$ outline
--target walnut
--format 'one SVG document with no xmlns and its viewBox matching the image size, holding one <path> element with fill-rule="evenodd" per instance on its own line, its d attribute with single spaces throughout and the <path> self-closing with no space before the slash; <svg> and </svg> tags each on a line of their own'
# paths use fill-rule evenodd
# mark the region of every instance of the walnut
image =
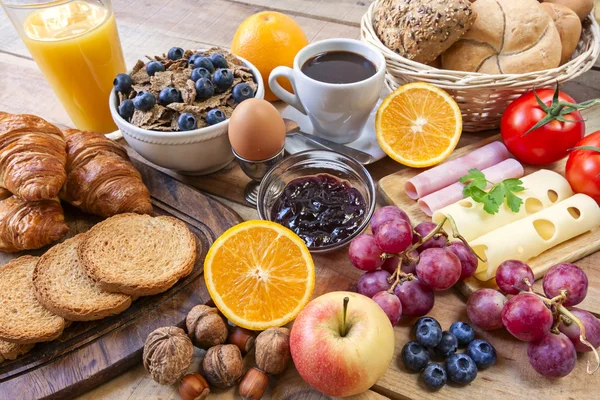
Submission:
<svg viewBox="0 0 600 400">
<path fill-rule="evenodd" d="M 291 358 L 289 341 L 290 337 L 290 332 L 288 328 L 271 328 L 259 334 L 255 341 L 256 355 L 256 363 L 259 368 L 269 374 L 275 375 L 283 372 L 286 368 Z"/>
<path fill-rule="evenodd" d="M 159 328 L 149 334 L 146 340 L 143 351 L 143 363 L 145 368 L 150 374 L 153 380 L 161 384 L 174 384 L 183 376 L 190 365 L 192 360 L 194 351 L 192 342 L 187 336 L 183 329 L 171 326 Z"/>
<path fill-rule="evenodd" d="M 222 388 L 233 387 L 242 378 L 243 372 L 243 362 L 240 350 L 236 345 L 230 344 L 226 345 L 218 345 L 210 348 L 207 352 L 202 363 L 203 375 L 211 385 Z"/>
<path fill-rule="evenodd" d="M 228 329 L 224 321 L 219 314 L 218 309 L 204 305 L 198 305 L 191 309 L 186 318 L 186 325 L 190 337 L 197 346 L 206 349 L 216 345 L 221 344 L 226 340 L 228 333 Z"/>
</svg>

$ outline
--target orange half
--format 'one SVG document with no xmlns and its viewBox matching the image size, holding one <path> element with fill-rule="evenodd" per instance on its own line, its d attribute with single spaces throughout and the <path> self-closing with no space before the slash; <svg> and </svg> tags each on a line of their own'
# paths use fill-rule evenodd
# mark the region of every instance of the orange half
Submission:
<svg viewBox="0 0 600 400">
<path fill-rule="evenodd" d="M 238 326 L 252 330 L 261 330 L 284 325 L 293 320 L 311 298 L 315 282 L 315 272 L 312 258 L 306 244 L 292 231 L 278 224 L 268 221 L 254 220 L 242 223 L 229 229 L 212 244 L 204 263 L 204 271 L 207 288 L 216 306 L 228 319 Z"/>
<path fill-rule="evenodd" d="M 404 165 L 417 168 L 428 167 L 439 163 L 448 157 L 456 147 L 460 138 L 462 130 L 462 116 L 458 105 L 447 92 L 431 84 L 416 82 L 401 86 L 385 98 L 378 109 L 375 123 L 378 142 L 386 154 L 396 161 Z"/>
</svg>

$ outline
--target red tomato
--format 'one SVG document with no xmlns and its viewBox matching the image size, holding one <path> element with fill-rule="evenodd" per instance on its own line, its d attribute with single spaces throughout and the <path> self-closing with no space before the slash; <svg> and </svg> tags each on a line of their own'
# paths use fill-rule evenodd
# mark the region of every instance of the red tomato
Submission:
<svg viewBox="0 0 600 400">
<path fill-rule="evenodd" d="M 575 192 L 587 194 L 600 204 L 600 131 L 597 131 L 587 136 L 577 143 L 575 147 L 590 146 L 597 148 L 599 151 L 591 150 L 573 150 L 570 154 L 566 166 L 566 177 L 572 188 Z"/>
<path fill-rule="evenodd" d="M 501 125 L 501 133 L 504 143 L 512 154 L 520 161 L 531 164 L 548 164 L 566 157 L 570 148 L 574 147 L 579 140 L 584 136 L 585 126 L 583 122 L 577 122 L 582 120 L 581 112 L 575 111 L 562 117 L 572 122 L 561 122 L 557 120 L 553 120 L 525 135 L 525 133 L 546 116 L 547 112 L 540 107 L 536 99 L 535 94 L 548 106 L 552 105 L 554 89 L 541 89 L 523 94 L 509 105 L 502 116 Z M 560 91 L 559 101 L 575 104 L 574 99 Z"/>
</svg>

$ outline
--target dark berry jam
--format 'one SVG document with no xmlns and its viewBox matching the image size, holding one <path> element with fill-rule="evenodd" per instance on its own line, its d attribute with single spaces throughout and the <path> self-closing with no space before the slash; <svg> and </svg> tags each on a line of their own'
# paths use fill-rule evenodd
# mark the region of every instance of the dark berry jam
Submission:
<svg viewBox="0 0 600 400">
<path fill-rule="evenodd" d="M 363 221 L 367 207 L 364 199 L 360 192 L 348 183 L 326 174 L 320 174 L 315 176 L 299 178 L 289 182 L 280 196 L 275 202 L 271 214 L 274 221 L 289 228 L 302 238 L 309 248 L 316 248 L 338 243 L 353 234 L 359 227 Z"/>
</svg>

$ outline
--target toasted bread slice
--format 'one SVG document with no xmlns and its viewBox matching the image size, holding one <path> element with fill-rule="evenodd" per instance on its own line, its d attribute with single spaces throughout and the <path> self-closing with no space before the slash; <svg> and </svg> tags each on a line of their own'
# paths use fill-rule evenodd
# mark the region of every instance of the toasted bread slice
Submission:
<svg viewBox="0 0 600 400">
<path fill-rule="evenodd" d="M 10 342 L 24 344 L 55 340 L 62 332 L 65 326 L 65 320 L 42 306 L 35 296 L 32 281 L 32 277 L 35 266 L 39 258 L 30 256 L 22 256 L 0 267 L 0 338 Z"/>
<path fill-rule="evenodd" d="M 35 345 L 34 343 L 26 344 L 21 344 L 13 343 L 2 340 L 0 340 L 0 363 L 6 360 L 15 360 L 15 359 L 31 350 Z"/>
<path fill-rule="evenodd" d="M 34 291 L 38 300 L 44 307 L 67 320 L 74 321 L 86 321 L 99 319 L 120 313 L 128 308 L 131 304 L 131 296 L 119 293 L 113 293 L 100 289 L 79 264 L 78 247 L 86 234 L 80 234 L 56 245 L 46 252 L 38 261 L 33 274 L 33 281 Z"/>
<path fill-rule="evenodd" d="M 101 222 L 90 229 L 78 248 L 81 262 L 88 275 L 93 279 L 100 288 L 112 292 L 119 292 L 134 296 L 141 296 L 157 294 L 170 288 L 181 278 L 188 275 L 192 271 L 196 258 L 196 244 L 195 237 L 185 224 L 177 219 L 164 216 L 156 217 L 134 214 L 120 214 Z"/>
</svg>

